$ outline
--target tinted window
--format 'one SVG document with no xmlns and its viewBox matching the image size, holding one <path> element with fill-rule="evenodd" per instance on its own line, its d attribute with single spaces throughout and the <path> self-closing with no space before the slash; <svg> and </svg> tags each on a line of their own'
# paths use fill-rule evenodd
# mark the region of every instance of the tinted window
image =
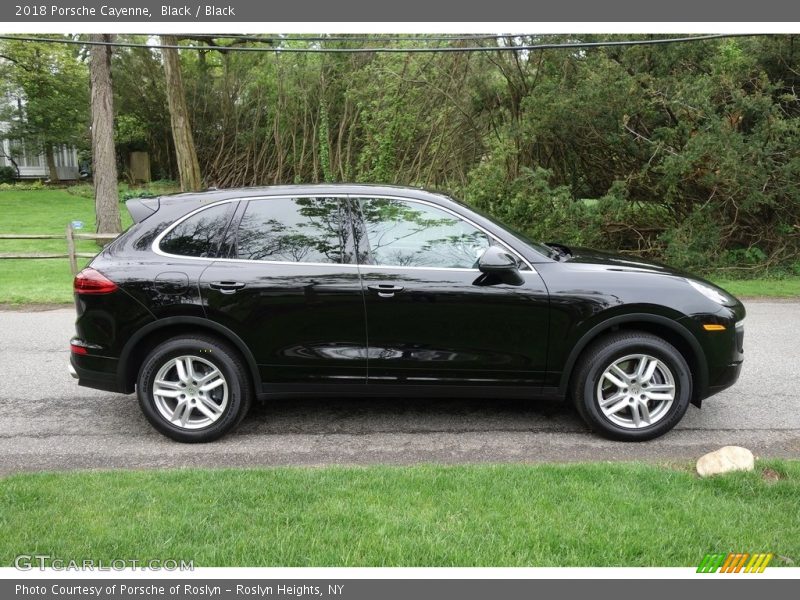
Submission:
<svg viewBox="0 0 800 600">
<path fill-rule="evenodd" d="M 424 204 L 409 201 L 386 199 L 362 199 L 361 210 L 370 253 L 369 263 L 374 265 L 454 268 L 475 268 L 480 255 L 491 245 L 490 238 L 486 234 L 460 218 L 446 211 Z"/>
<path fill-rule="evenodd" d="M 165 252 L 178 255 L 196 257 L 215 257 L 222 234 L 230 218 L 234 203 L 226 203 L 217 205 L 201 211 L 181 222 L 166 234 L 160 243 L 160 249 Z"/>
<path fill-rule="evenodd" d="M 337 198 L 276 198 L 250 201 L 240 224 L 237 239 L 237 257 L 241 259 L 295 262 L 342 263 L 346 236 L 349 226 L 346 221 L 345 209 Z"/>
</svg>

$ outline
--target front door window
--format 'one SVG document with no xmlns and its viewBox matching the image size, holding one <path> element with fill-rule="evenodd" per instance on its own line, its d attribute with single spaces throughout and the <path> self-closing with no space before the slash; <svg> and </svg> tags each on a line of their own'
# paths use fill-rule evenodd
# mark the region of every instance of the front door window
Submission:
<svg viewBox="0 0 800 600">
<path fill-rule="evenodd" d="M 360 246 L 368 245 L 368 253 L 360 251 L 362 262 L 378 266 L 391 266 L 428 268 L 469 269 L 477 268 L 477 262 L 482 254 L 491 244 L 491 239 L 487 234 L 449 212 L 426 204 L 394 199 L 361 199 L 360 204 L 364 229 Z"/>
</svg>

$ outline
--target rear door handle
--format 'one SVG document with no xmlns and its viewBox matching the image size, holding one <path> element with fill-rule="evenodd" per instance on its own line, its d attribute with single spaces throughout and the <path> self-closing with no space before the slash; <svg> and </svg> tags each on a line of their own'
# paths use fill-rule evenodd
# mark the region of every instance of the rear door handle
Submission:
<svg viewBox="0 0 800 600">
<path fill-rule="evenodd" d="M 368 288 L 369 290 L 377 293 L 379 297 L 386 298 L 390 298 L 394 296 L 394 294 L 403 291 L 404 287 L 402 286 L 397 286 L 390 284 L 379 284 L 377 285 L 369 285 Z"/>
<path fill-rule="evenodd" d="M 246 284 L 242 282 L 228 281 L 216 281 L 209 284 L 212 289 L 218 290 L 225 294 L 233 294 L 238 290 L 244 288 Z"/>
</svg>

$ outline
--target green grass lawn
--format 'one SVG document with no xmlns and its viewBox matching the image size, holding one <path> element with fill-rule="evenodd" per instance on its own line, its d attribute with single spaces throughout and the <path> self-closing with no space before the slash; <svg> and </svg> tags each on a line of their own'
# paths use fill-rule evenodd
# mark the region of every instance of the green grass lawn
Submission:
<svg viewBox="0 0 800 600">
<path fill-rule="evenodd" d="M 95 229 L 94 199 L 69 193 L 64 187 L 39 190 L 0 190 L 0 233 L 64 234 L 67 223 L 76 220 L 84 221 L 84 231 L 92 233 Z M 72 303 L 72 275 L 67 258 L 26 260 L 4 259 L 0 261 L 0 303 L 22 304 L 33 303 Z M 66 239 L 54 240 L 0 240 L 0 253 L 66 253 Z M 94 241 L 79 241 L 76 245 L 78 251 L 96 253 L 100 249 Z M 120 204 L 123 227 L 130 226 L 131 220 L 124 205 Z M 88 259 L 79 259 L 79 265 L 83 266 Z"/>
<path fill-rule="evenodd" d="M 736 296 L 747 297 L 768 297 L 791 298 L 800 299 L 800 277 L 794 277 L 783 279 L 764 279 L 742 280 L 713 279 L 715 283 Z"/>
<path fill-rule="evenodd" d="M 46 188 L 39 190 L 0 190 L 0 233 L 63 233 L 68 222 L 78 220 L 85 222 L 85 231 L 95 231 L 94 204 L 89 186 L 85 184 L 72 188 L 72 193 L 64 188 Z M 0 263 L 0 304 L 61 303 L 72 303 L 71 275 L 68 259 L 12 260 L 2 259 Z M 783 279 L 726 280 L 714 279 L 720 285 L 735 295 L 745 297 L 758 296 L 800 298 L 800 277 Z M 0 253 L 29 252 L 66 252 L 66 240 L 0 240 Z M 98 247 L 93 241 L 80 241 L 77 249 L 82 252 L 98 252 Z M 156 182 L 149 191 L 155 193 L 170 193 L 176 189 Z M 131 221 L 124 204 L 119 204 L 124 228 L 129 226 Z M 85 259 L 79 261 L 80 267 L 87 263 Z"/>
<path fill-rule="evenodd" d="M 170 470 L 16 475 L 0 480 L 0 565 L 10 565 L 17 554 L 45 554 L 64 560 L 91 558 L 108 561 L 115 558 L 194 560 L 195 566 L 696 566 L 707 552 L 774 552 L 774 566 L 800 562 L 800 461 L 759 461 L 756 471 L 701 480 L 687 466 L 663 467 L 635 463 L 551 465 L 278 468 L 250 470 Z"/>
</svg>

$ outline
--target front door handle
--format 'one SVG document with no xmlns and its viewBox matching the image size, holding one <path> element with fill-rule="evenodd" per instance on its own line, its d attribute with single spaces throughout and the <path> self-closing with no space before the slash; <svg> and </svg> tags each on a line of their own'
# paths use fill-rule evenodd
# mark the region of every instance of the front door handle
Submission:
<svg viewBox="0 0 800 600">
<path fill-rule="evenodd" d="M 369 290 L 377 293 L 379 297 L 386 298 L 390 298 L 394 296 L 394 294 L 403 291 L 404 287 L 402 286 L 397 286 L 390 284 L 379 284 L 377 285 L 369 285 L 368 288 Z"/>
<path fill-rule="evenodd" d="M 225 294 L 233 294 L 238 290 L 244 288 L 246 284 L 242 282 L 228 281 L 216 281 L 209 284 L 212 289 L 218 290 Z"/>
</svg>

